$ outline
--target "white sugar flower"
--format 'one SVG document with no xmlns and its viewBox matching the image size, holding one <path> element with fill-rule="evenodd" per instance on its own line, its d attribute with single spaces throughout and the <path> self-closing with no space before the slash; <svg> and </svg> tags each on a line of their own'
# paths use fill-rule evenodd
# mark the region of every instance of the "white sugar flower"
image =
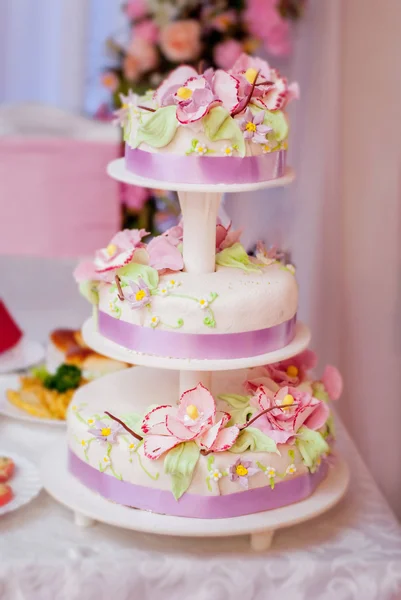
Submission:
<svg viewBox="0 0 401 600">
<path fill-rule="evenodd" d="M 269 144 L 263 144 L 262 146 L 262 150 L 263 154 L 271 153 L 272 151 L 272 149 Z"/>
<path fill-rule="evenodd" d="M 273 480 L 276 476 L 276 469 L 272 467 L 268 466 L 269 467 L 266 467 L 265 475 L 270 478 L 273 478 Z"/>
<path fill-rule="evenodd" d="M 132 442 L 128 444 L 128 451 L 131 453 L 135 452 L 135 451 L 137 448 L 137 444 L 133 442 Z"/>
<path fill-rule="evenodd" d="M 208 150 L 207 146 L 206 146 L 202 144 L 197 144 L 197 146 L 195 148 L 195 152 L 199 155 L 201 156 L 206 154 Z"/>
<path fill-rule="evenodd" d="M 159 317 L 154 315 L 154 316 L 151 317 L 150 321 L 150 325 L 152 328 L 156 328 L 160 322 L 160 318 Z"/>
<path fill-rule="evenodd" d="M 161 296 L 165 297 L 169 295 L 170 291 L 168 287 L 161 287 L 163 288 L 159 288 L 159 292 Z"/>
<path fill-rule="evenodd" d="M 226 156 L 232 156 L 234 151 L 234 148 L 231 146 L 225 146 L 223 149 L 223 154 Z"/>
<path fill-rule="evenodd" d="M 206 309 L 209 305 L 209 301 L 204 297 L 203 297 L 198 300 L 199 304 L 199 307 L 202 309 Z"/>
<path fill-rule="evenodd" d="M 213 468 L 215 469 L 212 469 L 210 477 L 215 481 L 217 482 L 222 477 L 222 473 L 217 468 Z"/>
<path fill-rule="evenodd" d="M 111 460 L 109 456 L 108 455 L 104 455 L 103 460 L 102 458 L 102 462 L 106 465 L 109 465 L 111 462 Z"/>
<path fill-rule="evenodd" d="M 85 440 L 81 440 L 80 444 L 83 449 L 85 450 L 88 446 L 88 442 Z"/>
<path fill-rule="evenodd" d="M 290 464 L 286 469 L 286 474 L 288 475 L 292 475 L 296 473 L 297 469 L 295 465 L 294 464 Z"/>
<path fill-rule="evenodd" d="M 95 419 L 93 418 L 88 418 L 87 420 L 87 424 L 90 426 L 94 425 L 95 423 Z"/>
<path fill-rule="evenodd" d="M 181 282 L 174 279 L 172 279 L 167 282 L 167 287 L 170 289 L 174 289 L 180 286 L 181 284 Z"/>
</svg>

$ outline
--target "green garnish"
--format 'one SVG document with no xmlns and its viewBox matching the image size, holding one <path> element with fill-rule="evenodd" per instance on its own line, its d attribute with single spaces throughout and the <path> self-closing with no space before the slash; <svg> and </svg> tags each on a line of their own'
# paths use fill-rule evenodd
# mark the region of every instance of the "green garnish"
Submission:
<svg viewBox="0 0 401 600">
<path fill-rule="evenodd" d="M 45 388 L 58 391 L 59 393 L 63 393 L 71 389 L 76 389 L 80 384 L 82 373 L 80 369 L 74 365 L 62 364 L 58 368 L 55 374 L 50 374 L 44 366 L 36 368 L 32 370 L 32 375 L 41 380 Z"/>
</svg>

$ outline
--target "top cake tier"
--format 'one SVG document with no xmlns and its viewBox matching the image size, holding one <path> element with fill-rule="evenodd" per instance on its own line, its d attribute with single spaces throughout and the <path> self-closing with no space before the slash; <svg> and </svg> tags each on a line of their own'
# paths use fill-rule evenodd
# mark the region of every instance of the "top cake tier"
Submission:
<svg viewBox="0 0 401 600">
<path fill-rule="evenodd" d="M 269 181 L 285 176 L 286 155 L 289 126 L 285 110 L 289 102 L 299 94 L 297 84 L 288 85 L 286 79 L 261 59 L 242 55 L 230 71 L 208 69 L 199 75 L 191 66 L 179 66 L 156 90 L 139 97 L 131 93 L 124 100 L 123 108 L 117 114 L 123 128 L 126 144 L 125 158 L 127 171 L 140 176 L 169 183 L 214 184 L 239 184 Z"/>
</svg>

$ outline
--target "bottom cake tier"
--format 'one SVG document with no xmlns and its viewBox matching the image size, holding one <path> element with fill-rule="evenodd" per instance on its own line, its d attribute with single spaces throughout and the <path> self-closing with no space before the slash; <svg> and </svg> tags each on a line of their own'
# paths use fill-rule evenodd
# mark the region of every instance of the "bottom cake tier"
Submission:
<svg viewBox="0 0 401 600">
<path fill-rule="evenodd" d="M 326 476 L 333 437 L 333 425 L 327 402 L 328 396 L 323 383 L 311 380 L 299 381 L 297 387 L 280 386 L 258 369 L 213 373 L 210 393 L 201 385 L 179 397 L 179 373 L 136 367 L 98 379 L 78 390 L 70 407 L 68 417 L 69 471 L 85 485 L 111 501 L 132 507 L 175 516 L 206 518 L 224 518 L 255 513 L 295 503 L 309 496 Z M 264 408 L 268 402 L 274 402 L 274 408 Z M 273 394 L 269 392 L 267 386 L 277 387 Z"/>
</svg>

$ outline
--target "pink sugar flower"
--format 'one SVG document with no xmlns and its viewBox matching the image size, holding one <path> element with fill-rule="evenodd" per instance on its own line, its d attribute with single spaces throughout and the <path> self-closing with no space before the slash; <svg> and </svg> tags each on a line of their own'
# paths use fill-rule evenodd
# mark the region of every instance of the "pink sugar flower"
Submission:
<svg viewBox="0 0 401 600">
<path fill-rule="evenodd" d="M 335 401 L 341 396 L 343 388 L 343 382 L 342 377 L 340 373 L 337 368 L 331 365 L 327 365 L 324 370 L 322 380 L 321 380 L 328 394 L 330 399 Z"/>
<path fill-rule="evenodd" d="M 139 278 L 137 283 L 132 281 L 129 281 L 131 291 L 129 293 L 125 293 L 124 297 L 130 305 L 132 309 L 137 309 L 142 308 L 149 305 L 151 298 L 150 291 L 148 287 L 145 283 L 142 278 Z"/>
<path fill-rule="evenodd" d="M 264 41 L 265 42 L 265 46 L 269 53 L 275 56 L 288 56 L 291 51 L 291 45 L 290 26 L 289 22 L 281 18 L 273 27 L 269 29 Z"/>
<path fill-rule="evenodd" d="M 245 382 L 245 387 L 249 392 L 254 393 L 261 385 L 270 388 L 275 387 L 271 385 L 272 381 L 280 387 L 289 385 L 293 386 L 297 386 L 307 380 L 308 374 L 317 364 L 317 355 L 312 351 L 307 349 L 296 356 L 289 359 L 261 367 L 252 369 L 250 375 L 252 376 Z"/>
<path fill-rule="evenodd" d="M 231 68 L 242 52 L 242 47 L 241 43 L 234 39 L 228 39 L 216 45 L 214 49 L 214 59 L 217 66 L 223 69 L 227 70 Z"/>
<path fill-rule="evenodd" d="M 149 256 L 149 265 L 159 271 L 169 270 L 174 271 L 179 271 L 184 268 L 184 264 L 182 255 L 177 246 L 170 242 L 169 237 L 162 235 L 154 238 L 150 241 L 147 247 L 147 252 Z"/>
<path fill-rule="evenodd" d="M 231 221 L 226 228 L 220 223 L 217 224 L 216 229 L 216 249 L 218 252 L 224 249 L 232 247 L 236 243 L 240 241 L 242 230 L 232 231 L 231 228 Z"/>
<path fill-rule="evenodd" d="M 270 408 L 277 407 L 266 413 L 256 420 L 254 426 L 258 428 L 277 443 L 291 443 L 301 427 L 305 426 L 313 430 L 319 430 L 326 422 L 329 416 L 329 408 L 324 402 L 316 399 L 307 392 L 301 391 L 295 387 L 285 386 L 275 393 L 266 388 L 259 388 L 256 394 L 251 400 L 250 404 L 262 411 Z"/>
<path fill-rule="evenodd" d="M 174 21 L 166 25 L 162 30 L 160 36 L 160 43 L 162 51 L 167 58 L 171 61 L 177 63 L 196 60 L 199 56 L 201 51 L 201 26 L 199 22 L 193 19 Z"/>
<path fill-rule="evenodd" d="M 116 271 L 132 261 L 136 250 L 145 246 L 140 240 L 149 233 L 142 229 L 129 230 L 127 229 L 117 233 L 106 247 L 96 251 L 94 261 L 82 261 L 74 272 L 74 276 L 77 282 L 92 280 L 111 281 L 114 277 Z"/>
<path fill-rule="evenodd" d="M 238 458 L 236 462 L 229 466 L 229 477 L 230 481 L 234 482 L 238 481 L 243 488 L 248 489 L 249 485 L 248 478 L 261 471 L 261 469 L 253 465 L 252 461 L 245 461 L 240 458 Z"/>
<path fill-rule="evenodd" d="M 237 426 L 226 427 L 230 417 L 227 413 L 217 412 L 214 398 L 203 385 L 199 384 L 196 388 L 183 392 L 177 407 L 166 405 L 156 407 L 146 414 L 141 425 L 141 430 L 145 436 L 144 447 L 145 455 L 150 459 L 154 460 L 181 443 L 189 441 L 195 441 L 201 449 L 210 450 L 214 452 L 226 451 L 233 445 L 240 431 Z"/>
<path fill-rule="evenodd" d="M 264 118 L 264 112 L 260 111 L 254 115 L 249 107 L 246 111 L 240 122 L 240 127 L 244 134 L 244 138 L 247 140 L 251 140 L 255 143 L 266 144 L 267 140 L 267 134 L 272 131 L 271 127 L 263 124 Z"/>
<path fill-rule="evenodd" d="M 181 221 L 176 225 L 172 227 L 165 231 L 162 235 L 167 238 L 169 242 L 175 246 L 179 246 L 183 241 L 183 222 L 181 218 Z"/>
<path fill-rule="evenodd" d="M 159 60 L 159 56 L 154 44 L 138 36 L 136 36 L 131 42 L 127 52 L 127 56 L 133 58 L 137 63 L 140 74 L 153 70 L 158 64 Z"/>
</svg>

